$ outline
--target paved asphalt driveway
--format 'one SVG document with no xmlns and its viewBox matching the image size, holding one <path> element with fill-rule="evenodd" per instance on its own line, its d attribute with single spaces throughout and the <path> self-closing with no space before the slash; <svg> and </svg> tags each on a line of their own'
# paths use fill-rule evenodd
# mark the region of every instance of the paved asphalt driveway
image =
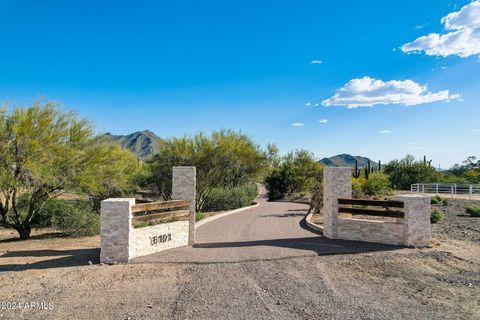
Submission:
<svg viewBox="0 0 480 320">
<path fill-rule="evenodd" d="M 184 247 L 134 259 L 133 262 L 142 263 L 150 262 L 163 263 L 168 262 L 201 263 L 239 262 L 313 256 L 342 253 L 360 252 L 389 248 L 389 246 L 373 245 L 348 241 L 332 241 L 307 228 L 304 219 L 309 209 L 309 205 L 287 202 L 267 202 L 266 191 L 264 190 L 257 199 L 259 206 L 237 213 L 223 217 L 205 224 L 196 229 L 196 245 L 192 247 Z"/>
</svg>

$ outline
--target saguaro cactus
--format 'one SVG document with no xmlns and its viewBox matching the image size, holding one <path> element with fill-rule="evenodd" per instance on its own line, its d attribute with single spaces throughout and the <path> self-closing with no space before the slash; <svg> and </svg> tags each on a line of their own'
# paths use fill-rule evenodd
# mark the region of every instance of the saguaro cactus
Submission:
<svg viewBox="0 0 480 320">
<path fill-rule="evenodd" d="M 360 176 L 360 170 L 358 168 L 358 162 L 359 161 L 355 160 L 355 168 L 353 172 L 353 177 L 355 178 L 359 178 Z"/>
<path fill-rule="evenodd" d="M 428 163 L 429 166 L 431 166 L 432 160 L 427 161 L 426 158 L 425 154 L 423 160 L 425 167 Z"/>
<path fill-rule="evenodd" d="M 367 167 L 364 168 L 365 178 L 367 181 L 369 177 L 369 175 L 372 171 L 370 159 L 367 163 Z"/>
</svg>

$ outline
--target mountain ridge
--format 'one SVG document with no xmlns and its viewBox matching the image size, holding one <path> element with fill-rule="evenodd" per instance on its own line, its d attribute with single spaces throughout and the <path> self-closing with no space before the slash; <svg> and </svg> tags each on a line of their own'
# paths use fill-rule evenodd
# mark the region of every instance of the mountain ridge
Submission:
<svg viewBox="0 0 480 320">
<path fill-rule="evenodd" d="M 355 156 L 348 154 L 340 154 L 330 157 L 325 157 L 318 162 L 322 163 L 327 166 L 348 167 L 355 167 L 355 160 L 357 160 L 358 166 L 360 168 L 366 167 L 368 163 L 368 161 L 370 161 L 372 165 L 376 163 L 367 157 L 361 156 Z"/>
<path fill-rule="evenodd" d="M 120 145 L 122 148 L 127 149 L 131 151 L 137 155 L 140 159 L 145 160 L 149 159 L 151 156 L 159 151 L 161 146 L 164 142 L 164 140 L 156 135 L 156 134 L 149 130 L 142 130 L 130 134 L 124 135 L 115 135 L 110 133 L 106 133 L 101 136 L 105 137 L 109 142 Z"/>
</svg>

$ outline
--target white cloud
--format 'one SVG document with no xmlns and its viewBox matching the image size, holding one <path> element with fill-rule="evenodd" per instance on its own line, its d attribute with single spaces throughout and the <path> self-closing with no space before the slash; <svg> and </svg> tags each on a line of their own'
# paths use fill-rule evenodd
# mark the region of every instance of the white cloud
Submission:
<svg viewBox="0 0 480 320">
<path fill-rule="evenodd" d="M 328 123 L 328 119 L 322 119 L 318 121 L 320 122 L 318 123 L 323 124 L 327 124 Z"/>
<path fill-rule="evenodd" d="M 310 106 L 313 104 L 311 102 L 307 102 L 306 104 L 305 102 L 305 106 Z"/>
<path fill-rule="evenodd" d="M 295 122 L 290 125 L 293 127 L 303 127 L 304 125 L 303 123 L 299 122 Z"/>
<path fill-rule="evenodd" d="M 320 104 L 319 103 L 315 103 L 314 106 L 315 107 L 319 106 Z"/>
<path fill-rule="evenodd" d="M 312 64 L 322 64 L 322 61 L 320 60 L 313 60 L 309 63 Z"/>
<path fill-rule="evenodd" d="M 400 81 L 396 80 L 387 81 L 377 80 L 366 76 L 362 78 L 353 79 L 337 90 L 334 96 L 322 101 L 322 105 L 327 106 L 340 106 L 349 108 L 366 107 L 371 107 L 374 105 L 400 104 L 409 106 L 439 101 L 446 101 L 459 98 L 459 94 L 450 94 L 448 90 L 445 90 L 434 93 L 428 91 L 427 86 L 419 84 L 411 80 Z"/>
<path fill-rule="evenodd" d="M 389 130 L 381 130 L 376 133 L 383 134 L 389 134 L 393 132 Z"/>
<path fill-rule="evenodd" d="M 434 33 L 424 36 L 418 38 L 412 42 L 406 44 L 401 47 L 402 51 L 407 53 L 414 52 L 416 53 L 424 51 L 427 55 L 445 57 L 451 55 L 456 55 L 462 57 L 466 57 L 474 55 L 480 55 L 480 1 L 476 0 L 463 7 L 458 11 L 449 14 L 440 20 L 443 25 L 446 32 L 442 34 Z"/>
</svg>

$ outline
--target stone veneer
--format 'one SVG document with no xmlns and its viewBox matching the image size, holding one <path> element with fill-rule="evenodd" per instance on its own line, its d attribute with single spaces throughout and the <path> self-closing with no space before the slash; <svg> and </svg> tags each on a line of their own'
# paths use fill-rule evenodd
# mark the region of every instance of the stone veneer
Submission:
<svg viewBox="0 0 480 320">
<path fill-rule="evenodd" d="M 324 235 L 329 238 L 334 239 L 338 238 L 337 234 L 338 230 L 338 205 L 337 198 L 352 198 L 351 168 L 337 167 L 325 167 L 323 171 L 323 200 L 324 204 L 323 213 L 323 217 Z"/>
<path fill-rule="evenodd" d="M 118 262 L 123 263 L 127 263 L 130 259 L 176 247 L 194 244 L 195 200 L 195 186 L 196 180 L 195 167 L 174 167 L 172 177 L 172 199 L 191 200 L 189 217 L 189 221 L 178 221 L 139 228 L 133 228 L 132 223 L 132 213 L 131 208 L 135 203 L 135 199 L 131 198 L 123 199 L 107 199 L 101 202 L 101 213 L 100 217 L 101 225 L 101 243 L 100 262 L 109 264 Z M 168 237 L 168 241 L 158 241 L 163 237 Z"/>
<path fill-rule="evenodd" d="M 172 178 L 172 200 L 176 200 L 181 199 L 186 200 L 190 200 L 189 233 L 188 241 L 188 245 L 193 246 L 195 242 L 195 232 L 194 234 L 195 226 L 196 192 L 196 167 L 173 167 Z"/>
<path fill-rule="evenodd" d="M 323 210 L 324 232 L 324 236 L 333 239 L 339 239 L 383 243 L 387 244 L 423 247 L 430 246 L 430 197 L 419 195 L 400 195 L 395 197 L 395 200 L 404 202 L 404 209 L 405 217 L 396 221 L 386 221 L 344 218 L 338 216 L 338 198 L 352 198 L 351 187 L 351 168 L 337 167 L 325 167 L 323 183 L 324 185 L 324 206 Z"/>
</svg>

